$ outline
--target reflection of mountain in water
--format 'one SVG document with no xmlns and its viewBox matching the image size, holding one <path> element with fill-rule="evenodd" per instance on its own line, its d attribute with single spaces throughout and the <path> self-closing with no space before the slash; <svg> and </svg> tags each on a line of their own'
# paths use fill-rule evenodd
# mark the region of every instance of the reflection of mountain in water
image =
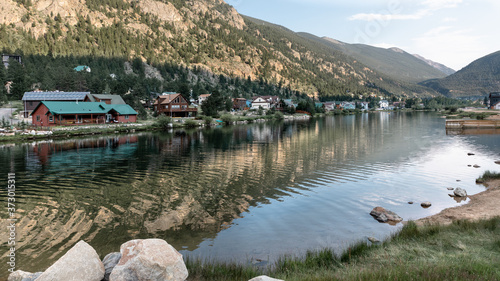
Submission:
<svg viewBox="0 0 500 281">
<path fill-rule="evenodd" d="M 214 237 L 221 230 L 231 226 L 232 222 L 251 206 L 266 204 L 272 200 L 299 193 L 326 180 L 342 181 L 355 179 L 386 167 L 379 164 L 375 168 L 372 161 L 386 162 L 392 165 L 398 165 L 395 149 L 413 149 L 411 141 L 392 138 L 390 134 L 379 134 L 381 130 L 405 130 L 410 139 L 421 133 L 416 129 L 419 119 L 406 119 L 406 115 L 397 116 L 379 115 L 370 118 L 366 115 L 321 119 L 310 122 L 279 124 L 259 124 L 191 132 L 129 136 L 119 139 L 95 139 L 21 146 L 0 150 L 0 163 L 10 163 L 11 155 L 16 155 L 16 173 L 18 181 L 20 207 L 18 228 L 20 264 L 28 266 L 25 270 L 38 270 L 46 267 L 80 239 L 88 241 L 102 254 L 118 250 L 121 243 L 131 239 L 156 237 L 165 239 L 175 247 L 193 250 L 205 239 Z M 3 224 L 0 235 L 7 235 Z M 375 155 L 382 156 L 375 161 Z M 367 169 L 360 173 L 357 169 Z"/>
</svg>

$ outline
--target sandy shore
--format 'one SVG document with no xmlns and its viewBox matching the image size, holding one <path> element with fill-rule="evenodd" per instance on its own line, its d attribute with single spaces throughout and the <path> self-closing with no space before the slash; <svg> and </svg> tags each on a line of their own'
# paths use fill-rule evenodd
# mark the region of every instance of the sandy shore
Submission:
<svg viewBox="0 0 500 281">
<path fill-rule="evenodd" d="M 460 206 L 446 209 L 435 215 L 417 220 L 416 223 L 420 225 L 429 223 L 432 224 L 444 224 L 444 225 L 452 223 L 452 221 L 464 219 L 473 221 L 476 220 L 487 219 L 500 216 L 500 180 L 494 180 L 487 183 L 487 190 L 475 195 L 469 196 L 470 202 L 467 204 Z"/>
</svg>

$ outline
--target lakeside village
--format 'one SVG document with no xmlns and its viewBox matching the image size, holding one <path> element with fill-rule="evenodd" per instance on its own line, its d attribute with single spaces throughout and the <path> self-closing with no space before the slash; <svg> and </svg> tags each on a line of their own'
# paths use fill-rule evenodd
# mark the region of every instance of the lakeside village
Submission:
<svg viewBox="0 0 500 281">
<path fill-rule="evenodd" d="M 277 96 L 256 96 L 249 100 L 242 98 L 226 99 L 217 93 L 213 94 L 200 95 L 197 100 L 187 98 L 176 92 L 166 92 L 152 97 L 152 102 L 140 101 L 144 108 L 135 109 L 128 105 L 120 95 L 94 94 L 87 92 L 34 91 L 24 93 L 22 100 L 22 106 L 15 109 L 10 117 L 10 123 L 4 116 L 0 136 L 12 136 L 18 134 L 27 134 L 36 135 L 51 134 L 53 130 L 67 130 L 69 126 L 127 124 L 137 126 L 149 125 L 161 116 L 169 116 L 168 123 L 180 123 L 177 125 L 201 126 L 222 123 L 247 122 L 275 117 L 279 119 L 290 118 L 307 118 L 315 113 L 338 114 L 345 114 L 379 110 L 398 110 L 407 108 L 420 109 L 426 108 L 425 104 L 412 99 L 410 103 L 397 100 L 389 101 L 379 97 L 373 97 L 370 102 L 361 100 L 349 101 L 314 102 L 310 99 L 298 101 L 290 99 L 281 99 Z M 484 99 L 489 109 L 496 110 L 500 109 L 500 93 L 491 93 L 488 100 Z M 139 117 L 141 109 L 145 116 Z M 138 122 L 142 119 L 151 122 Z M 219 116 L 220 111 L 227 113 Z M 103 127 L 95 126 L 96 130 Z"/>
</svg>

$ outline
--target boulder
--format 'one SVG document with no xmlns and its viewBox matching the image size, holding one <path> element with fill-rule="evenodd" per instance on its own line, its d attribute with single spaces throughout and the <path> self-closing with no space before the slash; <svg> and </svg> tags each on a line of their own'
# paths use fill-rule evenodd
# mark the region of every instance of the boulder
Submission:
<svg viewBox="0 0 500 281">
<path fill-rule="evenodd" d="M 399 222 L 403 220 L 402 218 L 395 213 L 391 211 L 387 210 L 382 207 L 375 207 L 370 213 L 377 221 L 385 223 L 388 222 Z"/>
<path fill-rule="evenodd" d="M 260 276 L 254 278 L 248 281 L 284 281 L 284 280 L 272 278 L 264 275 Z"/>
<path fill-rule="evenodd" d="M 132 240 L 122 244 L 120 250 L 122 257 L 111 273 L 109 281 L 150 281 L 185 280 L 188 276 L 188 272 L 183 260 L 182 255 L 174 248 L 165 241 L 160 239 L 141 239 L 137 240 Z"/>
<path fill-rule="evenodd" d="M 372 237 L 371 237 L 366 238 L 372 243 L 378 243 L 381 241 L 376 238 Z"/>
<path fill-rule="evenodd" d="M 496 164 L 500 165 L 500 161 L 495 161 L 495 165 Z"/>
<path fill-rule="evenodd" d="M 104 281 L 109 281 L 109 277 L 111 273 L 114 268 L 118 263 L 121 258 L 121 253 L 119 252 L 114 252 L 104 256 L 106 257 L 102 260 L 105 270 Z"/>
<path fill-rule="evenodd" d="M 468 156 L 474 156 L 476 154 L 472 153 L 468 153 Z"/>
<path fill-rule="evenodd" d="M 465 189 L 460 188 L 456 188 L 454 191 L 454 195 L 458 197 L 466 197 L 467 195 L 467 193 Z"/>
<path fill-rule="evenodd" d="M 90 245 L 83 241 L 80 241 L 36 279 L 36 281 L 51 281 L 55 280 L 76 281 L 101 281 L 104 276 L 104 267 L 97 253 Z"/>
<path fill-rule="evenodd" d="M 472 167 L 476 168 L 480 168 L 480 166 L 476 164 Z"/>
<path fill-rule="evenodd" d="M 409 201 L 408 204 L 413 205 L 415 203 L 413 201 Z"/>
<path fill-rule="evenodd" d="M 9 275 L 8 280 L 9 281 L 33 281 L 37 278 L 43 273 L 41 272 L 34 273 L 26 272 L 21 270 L 17 270 Z"/>
<path fill-rule="evenodd" d="M 427 208 L 431 207 L 432 203 L 427 201 L 426 202 L 422 202 L 421 205 L 422 207 Z"/>
</svg>

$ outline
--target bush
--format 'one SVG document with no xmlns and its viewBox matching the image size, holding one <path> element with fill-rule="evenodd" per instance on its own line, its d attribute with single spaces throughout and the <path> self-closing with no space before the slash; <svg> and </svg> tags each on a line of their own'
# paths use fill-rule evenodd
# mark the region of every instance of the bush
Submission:
<svg viewBox="0 0 500 281">
<path fill-rule="evenodd" d="M 199 125 L 199 123 L 192 119 L 189 119 L 185 121 L 184 125 L 189 128 L 191 128 L 198 127 Z"/>
<path fill-rule="evenodd" d="M 212 124 L 213 120 L 214 119 L 210 116 L 203 116 L 203 118 L 202 118 L 204 121 L 205 125 L 210 126 Z"/>
<path fill-rule="evenodd" d="M 225 114 L 221 116 L 221 120 L 226 124 L 228 125 L 233 123 L 234 121 L 234 116 L 230 114 Z"/>
<path fill-rule="evenodd" d="M 172 118 L 168 116 L 164 115 L 162 115 L 158 117 L 154 124 L 155 126 L 165 130 L 169 128 L 169 124 L 172 124 Z"/>
<path fill-rule="evenodd" d="M 284 114 L 282 112 L 278 111 L 274 114 L 274 118 L 278 120 L 283 120 L 284 118 Z"/>
</svg>

